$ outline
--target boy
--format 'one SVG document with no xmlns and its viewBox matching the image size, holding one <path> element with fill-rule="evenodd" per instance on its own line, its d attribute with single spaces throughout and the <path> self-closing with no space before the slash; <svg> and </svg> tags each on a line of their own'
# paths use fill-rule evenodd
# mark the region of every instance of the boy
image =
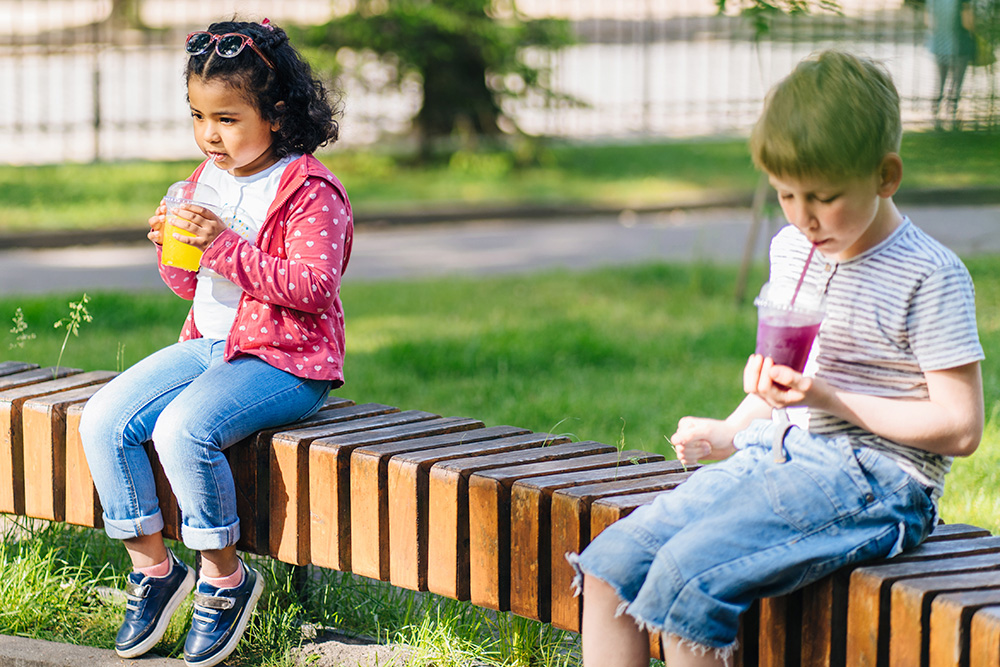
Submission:
<svg viewBox="0 0 1000 667">
<path fill-rule="evenodd" d="M 568 555 L 582 575 L 584 599 L 583 645 L 585 666 L 648 665 L 648 631 L 662 632 L 668 666 L 727 664 L 734 649 L 739 616 L 755 598 L 787 593 L 850 563 L 893 556 L 922 542 L 936 522 L 936 506 L 952 456 L 970 456 L 982 437 L 984 410 L 979 361 L 984 357 L 976 329 L 973 285 L 960 260 L 901 215 L 891 200 L 901 181 L 899 99 L 889 75 L 874 62 L 831 50 L 804 61 L 772 90 L 749 142 L 755 163 L 769 175 L 789 223 L 771 240 L 771 279 L 798 276 L 815 246 L 803 288 L 826 292 L 826 316 L 813 350 L 817 371 L 813 378 L 752 354 L 742 377 L 747 396 L 726 420 L 684 417 L 671 440 L 682 462 L 726 459 L 700 469 L 685 484 L 603 531 L 581 555 Z M 769 421 L 772 409 L 801 405 L 809 409 L 808 430 Z"/>
</svg>

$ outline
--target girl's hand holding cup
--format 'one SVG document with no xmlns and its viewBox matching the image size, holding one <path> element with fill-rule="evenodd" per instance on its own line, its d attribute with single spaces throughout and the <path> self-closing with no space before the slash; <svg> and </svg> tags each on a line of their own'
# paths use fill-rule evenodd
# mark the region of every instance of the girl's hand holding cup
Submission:
<svg viewBox="0 0 1000 667">
<path fill-rule="evenodd" d="M 187 232 L 187 235 L 172 230 L 173 238 L 181 243 L 193 246 L 202 252 L 228 227 L 216 213 L 206 207 L 194 204 L 183 204 L 172 212 L 174 216 L 171 220 L 171 224 L 175 229 Z"/>
<path fill-rule="evenodd" d="M 165 203 L 161 201 L 160 205 L 158 206 L 154 215 L 149 218 L 148 222 L 150 230 L 147 234 L 147 238 L 156 245 L 163 245 L 163 240 L 162 235 L 166 217 L 166 207 Z"/>
<path fill-rule="evenodd" d="M 227 227 L 213 209 L 219 207 L 219 195 L 214 189 L 205 184 L 194 181 L 180 181 L 170 186 L 161 206 L 164 210 L 163 223 L 159 221 L 160 208 L 150 223 L 152 229 L 158 229 L 163 249 L 160 260 L 163 264 L 191 271 L 198 271 L 202 253 L 222 232 Z"/>
</svg>

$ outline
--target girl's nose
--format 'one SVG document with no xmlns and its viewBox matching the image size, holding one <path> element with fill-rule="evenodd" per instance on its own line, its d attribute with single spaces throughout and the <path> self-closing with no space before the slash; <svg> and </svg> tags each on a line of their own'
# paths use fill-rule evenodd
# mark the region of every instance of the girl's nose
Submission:
<svg viewBox="0 0 1000 667">
<path fill-rule="evenodd" d="M 211 143 L 215 143 L 218 139 L 219 135 L 215 123 L 210 122 L 205 124 L 203 131 L 203 139 L 207 142 Z"/>
</svg>

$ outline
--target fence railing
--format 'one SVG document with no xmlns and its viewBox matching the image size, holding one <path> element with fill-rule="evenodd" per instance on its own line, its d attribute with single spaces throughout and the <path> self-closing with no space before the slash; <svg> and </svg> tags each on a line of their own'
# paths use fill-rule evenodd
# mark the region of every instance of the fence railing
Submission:
<svg viewBox="0 0 1000 667">
<path fill-rule="evenodd" d="M 881 59 L 892 73 L 903 99 L 904 121 L 909 128 L 930 127 L 938 73 L 926 46 L 923 6 L 896 0 L 842 0 L 842 14 L 818 11 L 805 16 L 779 18 L 762 38 L 742 16 L 715 14 L 715 0 L 520 0 L 518 7 L 528 15 L 564 17 L 572 21 L 579 43 L 553 53 L 525 50 L 522 56 L 547 67 L 552 88 L 581 101 L 582 105 L 531 97 L 506 103 L 505 111 L 528 133 L 583 140 L 618 140 L 746 133 L 756 117 L 766 90 L 810 52 L 835 45 Z M 184 56 L 180 46 L 186 32 L 232 14 L 300 25 L 323 22 L 343 8 L 344 0 L 286 0 L 282 2 L 213 0 L 0 0 L 0 141 L 3 163 L 23 164 L 119 159 L 196 157 L 181 74 Z M 371 54 L 340 51 L 345 115 L 342 122 L 342 143 L 365 146 L 387 135 L 404 134 L 421 101 L 420 81 L 392 82 Z M 958 116 L 968 128 L 991 128 L 1000 124 L 997 66 L 970 68 L 966 75 Z M 132 15 L 115 13 L 125 4 Z"/>
</svg>

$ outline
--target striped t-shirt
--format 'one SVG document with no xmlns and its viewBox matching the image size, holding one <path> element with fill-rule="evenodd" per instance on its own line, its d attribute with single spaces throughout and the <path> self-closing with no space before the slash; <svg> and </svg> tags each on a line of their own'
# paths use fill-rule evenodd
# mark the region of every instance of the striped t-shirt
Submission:
<svg viewBox="0 0 1000 667">
<path fill-rule="evenodd" d="M 859 394 L 907 399 L 929 398 L 924 372 L 957 367 L 984 359 L 976 324 L 974 289 L 970 274 L 956 255 L 906 219 L 884 242 L 840 264 L 817 253 L 813 257 L 802 289 L 819 289 L 826 293 L 826 314 L 813 350 L 816 374 L 838 389 Z M 810 409 L 809 432 L 827 435 L 847 435 L 856 446 L 870 446 L 895 460 L 909 474 L 931 489 L 935 502 L 943 492 L 945 475 L 951 467 L 952 457 L 935 454 L 886 439 L 825 412 Z M 809 241 L 790 224 L 779 231 L 772 240 L 770 253 L 771 277 L 797 280 L 811 248 Z"/>
</svg>

